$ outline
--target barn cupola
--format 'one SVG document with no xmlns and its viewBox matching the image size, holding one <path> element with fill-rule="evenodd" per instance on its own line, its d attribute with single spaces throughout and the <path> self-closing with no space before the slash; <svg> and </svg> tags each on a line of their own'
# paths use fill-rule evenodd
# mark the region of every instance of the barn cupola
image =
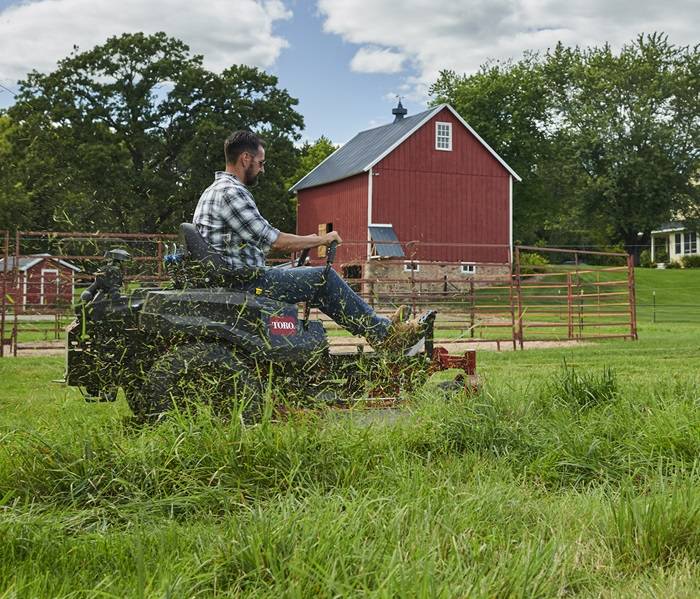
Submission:
<svg viewBox="0 0 700 599">
<path fill-rule="evenodd" d="M 397 107 L 392 110 L 392 113 L 395 117 L 393 122 L 395 123 L 403 119 L 407 113 L 407 109 L 403 107 L 400 99 L 399 99 Z"/>
</svg>

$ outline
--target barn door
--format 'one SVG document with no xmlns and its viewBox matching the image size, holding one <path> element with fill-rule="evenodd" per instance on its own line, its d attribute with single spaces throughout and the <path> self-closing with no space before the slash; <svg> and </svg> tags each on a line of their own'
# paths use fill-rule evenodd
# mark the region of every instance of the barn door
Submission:
<svg viewBox="0 0 700 599">
<path fill-rule="evenodd" d="M 318 235 L 322 236 L 329 232 L 333 231 L 333 223 L 324 223 L 318 225 Z M 325 245 L 322 245 L 317 247 L 317 255 L 320 259 L 326 257 L 326 253 L 327 249 Z"/>
<path fill-rule="evenodd" d="M 41 272 L 40 299 L 40 305 L 53 305 L 57 302 L 59 290 L 59 271 L 56 269 L 42 269 Z"/>
</svg>

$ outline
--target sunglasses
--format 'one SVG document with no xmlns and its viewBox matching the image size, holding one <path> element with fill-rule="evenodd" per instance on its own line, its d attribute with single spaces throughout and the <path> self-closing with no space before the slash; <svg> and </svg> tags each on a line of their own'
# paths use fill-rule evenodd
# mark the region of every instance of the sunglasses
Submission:
<svg viewBox="0 0 700 599">
<path fill-rule="evenodd" d="M 264 160 L 257 160 L 254 155 L 248 152 L 246 152 L 253 160 L 255 162 L 261 167 L 265 167 L 267 160 L 263 159 Z"/>
</svg>

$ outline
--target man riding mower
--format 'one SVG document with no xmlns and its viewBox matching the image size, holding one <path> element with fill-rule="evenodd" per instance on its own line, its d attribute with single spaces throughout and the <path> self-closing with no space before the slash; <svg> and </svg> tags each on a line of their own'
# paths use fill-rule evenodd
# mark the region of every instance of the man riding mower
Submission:
<svg viewBox="0 0 700 599">
<path fill-rule="evenodd" d="M 260 415 L 264 397 L 269 390 L 276 405 L 290 400 L 295 405 L 315 406 L 319 403 L 346 406 L 368 395 L 375 398 L 395 397 L 422 384 L 434 368 L 432 336 L 435 312 L 428 312 L 420 321 L 420 339 L 410 347 L 396 350 L 389 346 L 376 352 L 331 353 L 328 338 L 322 322 L 309 319 L 308 307 L 300 319 L 298 305 L 271 299 L 250 283 L 254 275 L 226 267 L 192 224 L 181 224 L 181 252 L 166 257 L 166 267 L 172 279 L 167 289 L 137 289 L 129 294 L 122 291 L 123 269 L 129 254 L 120 249 L 107 252 L 108 264 L 83 295 L 83 302 L 76 307 L 76 318 L 68 332 L 66 383 L 84 388 L 88 399 L 115 400 L 117 388 L 121 387 L 134 414 L 142 420 L 156 419 L 176 406 L 183 408 L 191 400 L 208 403 L 218 412 L 239 411 L 249 421 Z M 332 243 L 323 272 L 324 279 L 330 274 L 336 248 Z M 304 253 L 296 265 L 280 268 L 303 268 Z"/>
</svg>

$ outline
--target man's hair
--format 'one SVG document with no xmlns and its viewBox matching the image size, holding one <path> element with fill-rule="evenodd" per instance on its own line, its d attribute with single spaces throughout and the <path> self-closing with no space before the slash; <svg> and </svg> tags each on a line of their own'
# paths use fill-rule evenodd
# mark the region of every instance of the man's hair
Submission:
<svg viewBox="0 0 700 599">
<path fill-rule="evenodd" d="M 243 130 L 239 130 L 234 132 L 225 140 L 224 151 L 227 164 L 235 164 L 239 156 L 244 152 L 250 152 L 253 156 L 257 154 L 259 148 L 265 144 L 259 136 L 249 131 Z"/>
</svg>

